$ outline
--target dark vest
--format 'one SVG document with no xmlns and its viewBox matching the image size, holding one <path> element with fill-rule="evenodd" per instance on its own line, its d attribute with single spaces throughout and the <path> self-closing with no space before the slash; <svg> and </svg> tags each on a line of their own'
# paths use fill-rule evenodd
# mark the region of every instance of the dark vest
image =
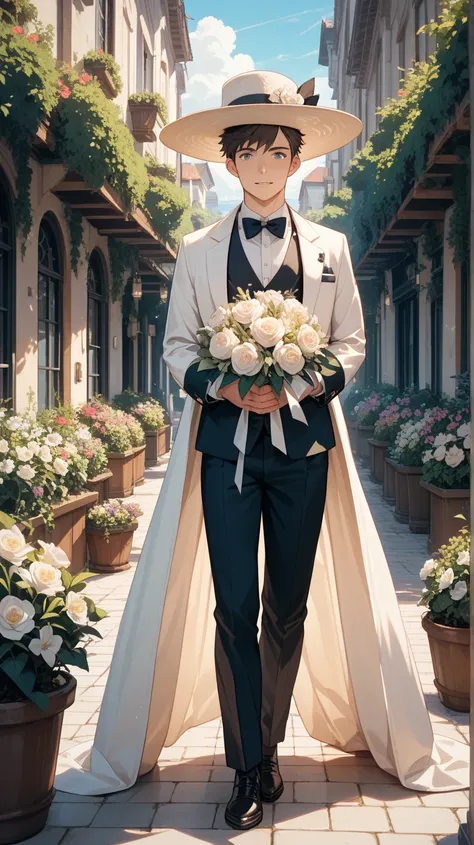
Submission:
<svg viewBox="0 0 474 845">
<path fill-rule="evenodd" d="M 299 301 L 303 302 L 303 268 L 298 237 L 292 222 L 292 236 L 283 264 L 267 285 L 263 286 L 249 262 L 242 246 L 236 218 L 229 244 L 228 265 L 228 302 L 232 301 L 240 286 L 244 291 L 267 290 L 290 291 Z M 328 450 L 335 445 L 333 429 L 328 407 L 319 405 L 313 398 L 307 397 L 301 404 L 309 425 L 293 419 L 287 405 L 280 410 L 288 456 L 293 459 L 303 458 L 316 440 Z M 237 460 L 238 451 L 233 442 L 240 413 L 240 409 L 228 401 L 216 401 L 203 404 L 196 442 L 196 450 L 224 459 Z M 270 432 L 269 414 L 260 415 L 250 412 L 246 452 L 249 453 L 264 428 Z"/>
</svg>

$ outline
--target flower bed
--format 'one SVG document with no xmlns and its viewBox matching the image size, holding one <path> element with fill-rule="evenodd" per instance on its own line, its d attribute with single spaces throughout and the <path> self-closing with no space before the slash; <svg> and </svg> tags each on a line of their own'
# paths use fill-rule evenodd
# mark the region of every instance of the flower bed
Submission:
<svg viewBox="0 0 474 845">
<path fill-rule="evenodd" d="M 145 433 L 146 443 L 145 462 L 147 466 L 156 465 L 159 457 L 167 453 L 170 447 L 169 438 L 171 430 L 165 410 L 157 400 L 149 396 L 137 394 L 130 390 L 126 390 L 114 397 L 113 403 L 119 408 L 127 411 L 139 421 Z"/>
</svg>

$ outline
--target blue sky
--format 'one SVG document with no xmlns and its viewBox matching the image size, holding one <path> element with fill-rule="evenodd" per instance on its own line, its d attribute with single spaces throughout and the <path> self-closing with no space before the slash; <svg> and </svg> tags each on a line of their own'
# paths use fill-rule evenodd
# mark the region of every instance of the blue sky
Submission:
<svg viewBox="0 0 474 845">
<path fill-rule="evenodd" d="M 185 5 L 194 59 L 187 67 L 187 92 L 183 100 L 183 113 L 219 106 L 222 83 L 235 74 L 256 68 L 278 71 L 291 77 L 299 84 L 313 76 L 317 77 L 316 90 L 320 95 L 320 104 L 335 107 L 327 81 L 327 69 L 318 65 L 321 18 L 333 16 L 334 4 L 294 1 L 291 5 L 283 0 L 275 0 L 271 3 L 258 4 L 253 0 L 242 0 L 228 4 L 218 0 L 185 0 Z M 220 199 L 240 199 L 239 184 L 225 170 L 224 165 L 211 165 Z M 309 171 L 322 162 L 315 160 L 303 165 L 299 173 L 289 181 L 287 196 L 294 199 L 298 196 L 301 180 Z"/>
</svg>

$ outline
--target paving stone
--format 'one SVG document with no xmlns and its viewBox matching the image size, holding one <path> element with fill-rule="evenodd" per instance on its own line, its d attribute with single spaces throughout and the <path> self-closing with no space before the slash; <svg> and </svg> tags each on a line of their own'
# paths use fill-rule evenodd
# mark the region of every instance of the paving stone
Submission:
<svg viewBox="0 0 474 845">
<path fill-rule="evenodd" d="M 388 834 L 379 834 L 379 845 L 434 845 L 435 841 L 434 837 L 429 835 L 415 834 L 402 834 L 388 833 Z"/>
<path fill-rule="evenodd" d="M 159 807 L 155 815 L 151 826 L 155 828 L 161 827 L 168 828 L 187 829 L 202 828 L 207 829 L 212 827 L 216 814 L 216 805 L 210 804 L 182 803 L 180 804 L 164 804 Z"/>
<path fill-rule="evenodd" d="M 68 802 L 69 803 L 53 802 L 50 808 L 47 821 L 49 826 L 57 826 L 67 828 L 71 827 L 88 826 L 100 810 L 100 806 L 96 803 Z"/>
<path fill-rule="evenodd" d="M 448 834 L 457 832 L 459 826 L 459 822 L 454 813 L 450 809 L 442 808 L 423 807 L 419 808 L 391 808 L 388 810 L 394 832 L 399 833 L 417 833 Z"/>
<path fill-rule="evenodd" d="M 317 840 L 313 832 L 301 831 L 286 831 L 277 830 L 274 835 L 274 845 L 377 845 L 375 836 L 370 833 L 356 832 L 318 831 Z"/>
<path fill-rule="evenodd" d="M 321 763 L 315 762 L 313 766 L 287 766 L 285 761 L 284 765 L 280 762 L 280 770 L 282 778 L 286 782 L 298 782 L 326 781 L 326 775 L 324 767 Z"/>
<path fill-rule="evenodd" d="M 329 830 L 329 816 L 327 808 L 320 805 L 312 804 L 294 804 L 276 803 L 275 808 L 274 825 L 277 830 L 280 829 L 296 831 L 302 830 L 321 831 L 325 831 Z"/>
<path fill-rule="evenodd" d="M 405 788 L 399 784 L 364 784 L 361 786 L 362 800 L 364 805 L 407 806 L 413 806 L 417 807 L 421 806 L 421 802 L 418 796 L 411 790 Z"/>
<path fill-rule="evenodd" d="M 28 838 L 27 840 L 23 840 L 17 843 L 17 845 L 59 845 L 66 832 L 66 828 L 52 827 L 47 826 L 40 833 L 33 837 Z"/>
<path fill-rule="evenodd" d="M 342 783 L 326 782 L 324 783 L 295 783 L 295 801 L 299 802 L 321 804 L 360 804 L 360 795 L 358 785 L 350 783 Z"/>
<path fill-rule="evenodd" d="M 444 807 L 456 809 L 457 808 L 465 808 L 469 807 L 469 800 L 468 796 L 464 790 L 460 790 L 455 792 L 433 793 L 424 793 L 420 794 L 420 798 L 423 805 L 430 807 Z"/>
<path fill-rule="evenodd" d="M 120 828 L 127 827 L 134 827 L 141 828 L 150 827 L 156 808 L 155 803 L 143 804 L 145 803 L 106 803 L 99 809 L 92 822 L 92 827 L 116 827 Z"/>
<path fill-rule="evenodd" d="M 226 783 L 193 783 L 188 782 L 184 783 L 178 783 L 173 793 L 172 803 L 212 803 L 214 804 L 229 800 L 231 791 L 230 785 Z"/>
<path fill-rule="evenodd" d="M 331 823 L 333 830 L 360 831 L 372 832 L 376 833 L 390 830 L 387 814 L 384 808 L 380 807 L 361 807 L 335 807 L 330 810 Z"/>
<path fill-rule="evenodd" d="M 149 803 L 165 803 L 171 800 L 171 797 L 177 785 L 172 782 L 163 782 L 157 781 L 155 782 L 146 782 L 133 786 L 132 788 L 109 794 L 106 798 L 106 803 Z"/>
<path fill-rule="evenodd" d="M 178 765 L 168 765 L 157 767 L 139 780 L 144 781 L 150 780 L 157 781 L 171 781 L 175 782 L 186 781 L 209 781 L 211 769 L 209 766 L 195 766 L 191 764 L 183 764 Z"/>
</svg>

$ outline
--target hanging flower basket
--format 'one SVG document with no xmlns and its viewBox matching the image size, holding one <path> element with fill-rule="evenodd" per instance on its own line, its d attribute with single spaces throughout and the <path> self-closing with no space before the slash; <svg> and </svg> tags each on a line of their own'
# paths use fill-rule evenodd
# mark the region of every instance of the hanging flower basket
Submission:
<svg viewBox="0 0 474 845">
<path fill-rule="evenodd" d="M 166 120 L 166 104 L 162 96 L 154 92 L 146 91 L 129 96 L 128 104 L 132 123 L 132 133 L 136 140 L 140 142 L 151 142 L 156 140 L 156 135 L 154 129 L 157 119 L 161 130 Z"/>
</svg>

